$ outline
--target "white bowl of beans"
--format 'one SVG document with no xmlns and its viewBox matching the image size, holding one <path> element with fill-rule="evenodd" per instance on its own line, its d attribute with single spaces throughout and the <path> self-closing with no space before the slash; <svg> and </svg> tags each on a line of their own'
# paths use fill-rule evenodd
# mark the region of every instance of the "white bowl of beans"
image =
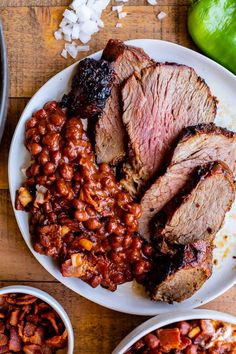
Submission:
<svg viewBox="0 0 236 354">
<path fill-rule="evenodd" d="M 174 353 L 194 354 L 201 353 L 236 353 L 236 317 L 225 313 L 208 310 L 201 309 L 197 310 L 177 311 L 161 315 L 156 316 L 145 322 L 136 328 L 122 340 L 118 346 L 114 350 L 111 354 L 151 354 Z"/>
<path fill-rule="evenodd" d="M 11 286 L 0 288 L 0 348 L 2 353 L 9 352 L 33 353 L 54 354 L 73 354 L 74 346 L 74 338 L 73 329 L 69 317 L 59 302 L 47 293 L 39 289 L 27 286 Z"/>
</svg>

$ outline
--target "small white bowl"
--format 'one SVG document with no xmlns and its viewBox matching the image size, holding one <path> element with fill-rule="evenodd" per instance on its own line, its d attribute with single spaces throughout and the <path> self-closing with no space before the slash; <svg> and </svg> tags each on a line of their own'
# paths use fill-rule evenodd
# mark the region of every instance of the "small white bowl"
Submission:
<svg viewBox="0 0 236 354">
<path fill-rule="evenodd" d="M 231 323 L 236 324 L 236 317 L 225 313 L 216 311 L 201 309 L 195 309 L 197 310 L 176 311 L 169 313 L 158 315 L 150 319 L 142 324 L 136 328 L 122 340 L 118 346 L 114 350 L 111 354 L 123 354 L 138 340 L 147 334 L 157 329 L 173 323 L 184 320 L 207 319 L 218 320 Z"/>
<path fill-rule="evenodd" d="M 69 318 L 67 314 L 63 308 L 58 301 L 53 298 L 52 296 L 45 292 L 39 289 L 33 287 L 20 285 L 16 286 L 14 285 L 12 286 L 4 287 L 0 289 L 0 295 L 11 293 L 19 293 L 32 295 L 42 300 L 51 306 L 58 314 L 62 320 L 64 324 L 68 334 L 68 340 L 67 351 L 66 353 L 66 349 L 62 351 L 59 352 L 62 354 L 73 354 L 74 344 L 74 335 L 72 326 Z"/>
</svg>

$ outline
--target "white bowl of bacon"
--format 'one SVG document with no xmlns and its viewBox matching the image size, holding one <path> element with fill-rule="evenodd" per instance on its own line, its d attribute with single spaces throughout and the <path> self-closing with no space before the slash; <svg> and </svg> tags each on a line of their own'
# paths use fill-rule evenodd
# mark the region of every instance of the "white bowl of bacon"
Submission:
<svg viewBox="0 0 236 354">
<path fill-rule="evenodd" d="M 27 286 L 11 286 L 0 288 L 0 353 L 11 352 L 18 352 L 28 354 L 40 353 L 41 354 L 73 354 L 74 344 L 74 338 L 73 329 L 69 317 L 59 302 L 47 293 L 39 289 Z"/>
<path fill-rule="evenodd" d="M 222 312 L 200 309 L 198 310 L 176 311 L 156 316 L 145 322 L 136 328 L 122 340 L 111 354 L 144 354 L 181 353 L 186 354 L 209 353 L 236 353 L 236 317 Z"/>
</svg>

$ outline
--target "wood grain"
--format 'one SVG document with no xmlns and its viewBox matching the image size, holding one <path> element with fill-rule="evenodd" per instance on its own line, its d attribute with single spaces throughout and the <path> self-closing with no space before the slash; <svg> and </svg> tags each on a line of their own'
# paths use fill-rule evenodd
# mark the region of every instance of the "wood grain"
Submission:
<svg viewBox="0 0 236 354">
<path fill-rule="evenodd" d="M 62 13 L 64 9 L 63 7 L 11 7 L 0 10 L 3 21 L 3 25 L 8 49 L 9 64 L 10 72 L 10 97 L 30 97 L 52 76 L 74 61 L 71 59 L 66 60 L 59 56 L 63 46 L 63 41 L 56 41 L 53 36 L 53 31 L 55 31 L 60 21 Z M 90 43 L 91 50 L 87 53 L 81 53 L 78 59 L 103 48 L 109 38 L 119 38 L 123 40 L 138 38 L 150 38 L 163 39 L 178 43 L 190 47 L 194 47 L 186 31 L 186 24 L 187 6 L 174 6 L 164 5 L 162 6 L 126 6 L 126 10 L 128 15 L 122 22 L 124 27 L 120 29 L 115 28 L 116 23 L 118 22 L 117 15 L 109 9 L 105 12 L 103 18 L 107 26 L 98 33 L 94 35 Z M 159 21 L 156 16 L 161 10 L 165 11 L 168 15 L 163 21 Z"/>
<path fill-rule="evenodd" d="M 47 273 L 32 255 L 24 242 L 16 223 L 9 196 L 7 176 L 7 164 L 8 154 L 11 138 L 21 113 L 29 99 L 50 77 L 73 62 L 72 58 L 65 61 L 59 54 L 63 47 L 63 42 L 54 40 L 53 33 L 59 24 L 64 8 L 72 1 L 68 0 L 0 0 L 0 13 L 3 23 L 8 50 L 10 77 L 10 93 L 9 108 L 6 127 L 3 140 L 0 146 L 0 277 L 0 287 L 15 284 L 24 284 L 34 286 L 46 291 L 60 301 L 70 316 L 75 334 L 75 354 L 109 354 L 123 337 L 130 331 L 146 319 L 146 317 L 133 316 L 119 313 L 106 309 L 85 299 L 66 288 Z M 109 38 L 113 37 L 125 40 L 136 38 L 154 38 L 172 41 L 195 49 L 186 31 L 186 19 L 189 0 L 158 0 L 158 7 L 147 6 L 146 0 L 129 0 L 129 6 L 124 6 L 129 15 L 122 21 L 123 29 L 116 29 L 115 25 L 118 21 L 115 14 L 108 8 L 103 17 L 106 27 L 94 36 L 90 44 L 91 48 L 90 53 L 102 49 Z M 219 298 L 204 306 L 205 308 L 219 310 L 236 315 L 236 287 L 234 287 Z M 157 20 L 156 15 L 161 11 L 165 11 L 169 15 L 161 22 Z M 83 53 L 78 59 L 89 54 Z M 115 0 L 111 0 L 111 4 L 117 4 Z"/>
<path fill-rule="evenodd" d="M 12 7 L 35 6 L 46 7 L 50 5 L 51 7 L 54 6 L 67 6 L 73 1 L 71 0 L 29 0 L 1 0 L 0 3 L 0 7 Z M 187 0 L 158 0 L 158 4 L 161 5 L 179 5 L 177 6 L 184 5 L 189 5 L 191 1 Z M 131 6 L 151 6 L 147 4 L 147 0 L 129 0 L 128 5 Z M 115 5 L 118 3 L 120 3 L 119 0 L 111 0 L 109 5 Z"/>
</svg>

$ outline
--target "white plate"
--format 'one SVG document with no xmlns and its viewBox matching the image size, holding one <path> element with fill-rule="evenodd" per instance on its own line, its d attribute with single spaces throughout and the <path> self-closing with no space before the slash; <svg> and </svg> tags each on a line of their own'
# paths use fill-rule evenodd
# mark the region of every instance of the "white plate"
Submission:
<svg viewBox="0 0 236 354">
<path fill-rule="evenodd" d="M 201 305 L 215 298 L 224 292 L 236 282 L 236 261 L 232 257 L 236 252 L 235 222 L 236 218 L 236 203 L 217 238 L 219 244 L 223 244 L 222 237 L 227 234 L 229 238 L 227 245 L 231 248 L 226 250 L 226 246 L 218 248 L 217 254 L 218 264 L 212 276 L 200 290 L 193 297 L 179 304 L 172 305 L 158 302 L 153 302 L 145 296 L 143 292 L 131 283 L 120 286 L 116 292 L 112 293 L 100 287 L 94 289 L 77 278 L 63 278 L 57 265 L 48 257 L 40 255 L 33 250 L 29 234 L 27 213 L 14 210 L 18 225 L 25 241 L 29 248 L 36 258 L 55 278 L 74 291 L 96 303 L 112 309 L 132 314 L 151 315 L 179 309 L 190 309 Z M 145 39 L 147 40 L 134 40 L 126 43 L 141 47 L 155 60 L 182 63 L 193 67 L 200 76 L 204 78 L 214 94 L 220 101 L 216 122 L 231 129 L 236 130 L 236 80 L 235 76 L 222 67 L 211 60 L 191 50 L 169 42 Z M 24 133 L 25 123 L 31 116 L 33 112 L 40 108 L 49 100 L 60 100 L 63 94 L 69 91 L 70 85 L 77 63 L 75 63 L 52 78 L 35 94 L 27 105 L 21 117 L 12 140 L 9 156 L 9 183 L 12 202 L 14 207 L 15 193 L 22 183 L 24 178 L 20 170 L 29 160 L 29 155 L 24 146 Z M 100 59 L 101 51 L 91 56 L 96 59 Z"/>
<path fill-rule="evenodd" d="M 230 315 L 222 312 L 201 309 L 199 310 L 177 311 L 172 313 L 164 314 L 156 316 L 145 322 L 136 328 L 122 340 L 118 346 L 114 350 L 111 354 L 123 354 L 137 341 L 147 334 L 155 330 L 171 324 L 176 322 L 189 320 L 200 319 L 206 319 L 217 320 L 234 324 L 236 324 L 236 317 Z"/>
</svg>

